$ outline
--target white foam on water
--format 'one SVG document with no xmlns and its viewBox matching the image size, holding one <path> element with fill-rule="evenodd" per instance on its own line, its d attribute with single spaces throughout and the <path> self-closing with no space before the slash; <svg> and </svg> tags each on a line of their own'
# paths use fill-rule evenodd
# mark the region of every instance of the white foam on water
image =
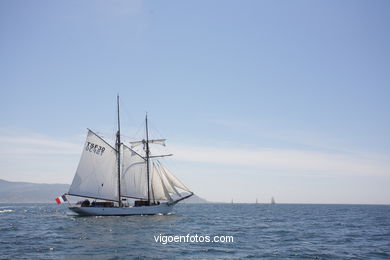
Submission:
<svg viewBox="0 0 390 260">
<path fill-rule="evenodd" d="M 4 210 L 0 210 L 0 213 L 9 213 L 14 211 L 15 210 L 6 209 Z"/>
</svg>

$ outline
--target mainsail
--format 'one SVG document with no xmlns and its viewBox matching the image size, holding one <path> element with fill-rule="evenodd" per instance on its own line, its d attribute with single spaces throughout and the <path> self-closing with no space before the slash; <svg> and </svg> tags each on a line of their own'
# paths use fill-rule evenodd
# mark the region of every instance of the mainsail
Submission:
<svg viewBox="0 0 390 260">
<path fill-rule="evenodd" d="M 70 195 L 103 199 L 108 200 L 118 200 L 118 191 L 117 186 L 118 186 L 116 150 L 101 138 L 90 130 L 89 130 L 83 151 L 76 173 L 68 193 Z"/>
</svg>

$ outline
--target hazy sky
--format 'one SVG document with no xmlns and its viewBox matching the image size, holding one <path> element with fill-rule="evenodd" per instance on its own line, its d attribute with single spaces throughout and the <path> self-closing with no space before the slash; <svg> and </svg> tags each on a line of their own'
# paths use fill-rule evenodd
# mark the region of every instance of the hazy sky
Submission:
<svg viewBox="0 0 390 260">
<path fill-rule="evenodd" d="M 390 1 L 221 1 L 4 1 L 0 2 L 0 178 L 9 180 L 54 183 L 70 183 L 76 169 L 88 127 L 108 138 L 115 135 L 115 101 L 117 92 L 121 95 L 123 133 L 126 140 L 140 136 L 145 112 L 149 113 L 152 136 L 168 138 L 168 151 L 176 155 L 165 161 L 173 172 L 198 195 L 212 201 L 263 202 L 269 202 L 273 195 L 277 202 L 340 203 L 390 203 Z"/>
</svg>

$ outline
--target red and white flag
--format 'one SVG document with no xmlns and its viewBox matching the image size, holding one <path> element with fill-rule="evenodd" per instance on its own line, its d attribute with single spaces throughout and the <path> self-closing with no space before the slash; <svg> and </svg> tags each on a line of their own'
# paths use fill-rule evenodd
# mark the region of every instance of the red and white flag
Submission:
<svg viewBox="0 0 390 260">
<path fill-rule="evenodd" d="M 55 201 L 58 203 L 56 204 L 60 204 L 67 201 L 67 199 L 65 195 L 63 195 L 61 196 L 56 198 Z"/>
</svg>

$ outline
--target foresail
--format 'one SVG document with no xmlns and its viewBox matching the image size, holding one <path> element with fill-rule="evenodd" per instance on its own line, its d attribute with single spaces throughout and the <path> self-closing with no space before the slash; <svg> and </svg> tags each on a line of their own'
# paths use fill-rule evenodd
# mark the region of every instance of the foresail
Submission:
<svg viewBox="0 0 390 260">
<path fill-rule="evenodd" d="M 161 172 L 163 172 L 166 177 L 173 186 L 181 189 L 188 192 L 192 192 L 178 179 L 165 167 L 158 161 L 156 161 L 157 164 Z"/>
<path fill-rule="evenodd" d="M 147 174 L 146 163 L 145 159 L 125 145 L 123 145 L 122 169 L 121 178 L 121 196 L 137 198 L 142 198 L 147 199 L 148 195 L 147 194 Z"/>
<path fill-rule="evenodd" d="M 157 160 L 153 162 L 152 167 L 151 193 L 151 198 L 155 200 L 172 200 L 172 195 L 181 196 L 181 193 L 177 190 L 180 189 L 184 191 L 191 192 L 187 187 L 183 184 Z"/>
<path fill-rule="evenodd" d="M 171 200 L 171 198 L 167 189 L 164 184 L 161 176 L 159 170 L 158 172 L 157 168 L 155 164 L 153 164 L 152 171 L 151 190 L 151 195 L 150 197 L 154 200 Z"/>
<path fill-rule="evenodd" d="M 177 190 L 173 184 L 167 177 L 157 163 L 158 162 L 153 162 L 154 165 L 153 166 L 158 173 L 158 175 L 161 179 L 162 182 L 168 193 L 178 195 L 180 196 L 180 194 Z"/>
<path fill-rule="evenodd" d="M 69 190 L 69 194 L 74 195 L 111 200 L 118 200 L 118 184 L 116 150 L 102 139 L 90 130 L 89 130 L 80 161 L 76 173 Z"/>
</svg>

